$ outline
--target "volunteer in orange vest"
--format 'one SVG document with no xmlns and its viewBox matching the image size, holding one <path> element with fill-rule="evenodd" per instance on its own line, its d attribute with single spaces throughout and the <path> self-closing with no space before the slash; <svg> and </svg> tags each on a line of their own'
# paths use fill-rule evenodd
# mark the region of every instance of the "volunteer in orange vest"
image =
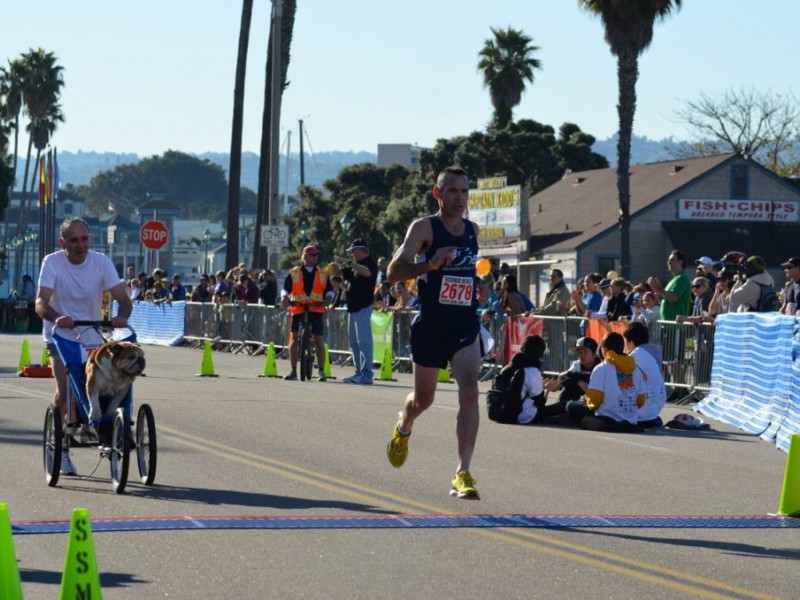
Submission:
<svg viewBox="0 0 800 600">
<path fill-rule="evenodd" d="M 324 346 L 324 319 L 325 305 L 333 301 L 334 293 L 328 277 L 323 270 L 317 266 L 321 252 L 312 245 L 306 245 L 302 252 L 302 265 L 292 268 L 286 278 L 281 293 L 281 307 L 290 309 L 292 340 L 290 350 L 291 372 L 283 378 L 289 380 L 297 380 L 298 342 L 298 332 L 303 312 L 309 307 L 309 321 L 315 345 L 319 370 L 319 381 L 325 381 L 324 366 L 325 351 Z"/>
</svg>

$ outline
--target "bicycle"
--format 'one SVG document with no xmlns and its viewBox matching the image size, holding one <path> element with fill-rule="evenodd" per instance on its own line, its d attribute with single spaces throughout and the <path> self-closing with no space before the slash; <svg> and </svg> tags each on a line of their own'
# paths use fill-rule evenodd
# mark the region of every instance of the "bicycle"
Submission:
<svg viewBox="0 0 800 600">
<path fill-rule="evenodd" d="M 62 362 L 67 369 L 66 414 L 62 417 L 60 409 L 54 402 L 46 410 L 43 435 L 43 459 L 46 483 L 52 488 L 58 484 L 65 436 L 80 438 L 80 446 L 99 446 L 100 458 L 109 458 L 112 487 L 117 494 L 122 494 L 127 486 L 131 449 L 136 449 L 140 481 L 147 486 L 151 486 L 155 479 L 157 462 L 157 442 L 155 421 L 152 409 L 148 404 L 142 404 L 138 409 L 136 422 L 132 421 L 132 385 L 120 406 L 112 415 L 103 414 L 101 421 L 89 421 L 91 405 L 85 389 L 85 367 L 86 357 L 91 349 L 109 341 L 102 333 L 110 330 L 111 321 L 74 321 L 75 328 L 86 327 L 78 333 L 75 341 L 53 333 L 53 340 Z M 129 327 L 130 335 L 117 341 L 136 342 L 136 332 Z M 98 334 L 91 340 L 85 341 L 79 340 L 89 330 Z M 68 422 L 74 412 L 78 421 Z M 135 435 L 131 430 L 135 424 Z"/>
<path fill-rule="evenodd" d="M 316 355 L 315 346 L 313 342 L 313 335 L 308 317 L 312 307 L 323 307 L 326 305 L 321 302 L 311 302 L 300 305 L 304 308 L 302 313 L 292 315 L 293 319 L 301 315 L 303 315 L 297 332 L 298 340 L 298 357 L 300 369 L 300 380 L 311 380 L 313 373 L 313 366 Z M 290 301 L 289 305 L 294 306 L 298 304 Z"/>
</svg>

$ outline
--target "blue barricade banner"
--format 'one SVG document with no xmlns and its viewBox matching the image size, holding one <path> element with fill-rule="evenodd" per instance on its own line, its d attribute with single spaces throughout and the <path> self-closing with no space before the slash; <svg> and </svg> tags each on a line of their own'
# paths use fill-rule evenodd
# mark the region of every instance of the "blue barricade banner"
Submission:
<svg viewBox="0 0 800 600">
<path fill-rule="evenodd" d="M 183 342 L 184 334 L 184 322 L 186 305 L 184 301 L 167 303 L 135 302 L 133 310 L 128 321 L 136 332 L 138 341 L 142 344 L 169 346 L 179 345 Z"/>
<path fill-rule="evenodd" d="M 754 434 L 788 452 L 791 435 L 800 432 L 800 340 L 798 336 L 799 321 L 796 317 L 772 313 L 736 313 L 721 315 L 716 321 L 715 344 L 709 395 L 695 406 L 695 410 Z"/>
</svg>

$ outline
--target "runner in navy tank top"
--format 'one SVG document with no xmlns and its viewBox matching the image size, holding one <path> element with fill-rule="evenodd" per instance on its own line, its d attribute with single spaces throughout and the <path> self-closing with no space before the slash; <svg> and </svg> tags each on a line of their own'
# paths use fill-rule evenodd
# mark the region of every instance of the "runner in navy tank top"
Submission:
<svg viewBox="0 0 800 600">
<path fill-rule="evenodd" d="M 477 307 L 475 269 L 478 251 L 478 226 L 463 217 L 467 208 L 469 186 L 467 173 L 459 167 L 449 167 L 440 173 L 433 191 L 439 205 L 438 214 L 415 220 L 408 229 L 404 240 L 388 267 L 387 276 L 391 283 L 417 278 L 421 311 L 412 324 L 411 334 L 414 375 L 414 390 L 406 398 L 387 448 L 387 455 L 391 464 L 397 468 L 403 466 L 408 453 L 408 444 L 413 421 L 433 403 L 439 372 L 449 362 L 458 387 L 459 409 L 456 421 L 456 430 L 459 461 L 451 486 L 451 495 L 465 499 L 479 499 L 474 479 L 469 471 L 479 423 L 478 384 L 480 361 L 479 321 L 476 312 Z"/>
</svg>

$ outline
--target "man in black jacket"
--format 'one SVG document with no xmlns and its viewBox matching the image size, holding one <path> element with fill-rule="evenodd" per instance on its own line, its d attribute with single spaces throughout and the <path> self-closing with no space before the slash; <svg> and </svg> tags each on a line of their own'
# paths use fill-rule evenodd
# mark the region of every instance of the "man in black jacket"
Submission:
<svg viewBox="0 0 800 600">
<path fill-rule="evenodd" d="M 336 263 L 342 270 L 342 276 L 348 284 L 347 293 L 347 308 L 349 320 L 349 341 L 353 355 L 355 374 L 342 380 L 347 383 L 369 385 L 373 384 L 373 340 L 371 328 L 371 321 L 378 268 L 371 256 L 366 241 L 358 237 L 347 250 L 352 258 L 336 257 Z"/>
</svg>

